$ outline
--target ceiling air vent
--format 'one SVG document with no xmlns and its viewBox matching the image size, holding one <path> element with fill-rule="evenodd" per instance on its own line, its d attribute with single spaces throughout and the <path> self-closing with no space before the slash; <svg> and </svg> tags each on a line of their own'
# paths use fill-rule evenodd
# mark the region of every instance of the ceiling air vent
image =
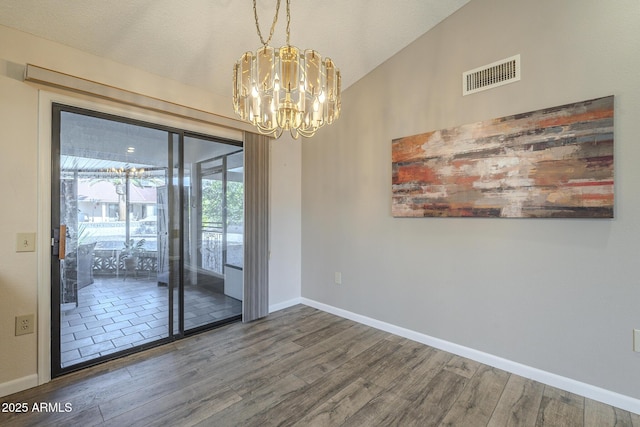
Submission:
<svg viewBox="0 0 640 427">
<path fill-rule="evenodd" d="M 468 71 L 463 73 L 463 96 L 518 81 L 520 80 L 520 54 Z"/>
</svg>

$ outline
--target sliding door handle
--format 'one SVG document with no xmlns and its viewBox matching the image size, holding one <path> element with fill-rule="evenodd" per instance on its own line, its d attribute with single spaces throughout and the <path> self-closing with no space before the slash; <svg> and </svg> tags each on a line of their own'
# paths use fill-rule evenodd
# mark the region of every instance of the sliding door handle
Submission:
<svg viewBox="0 0 640 427">
<path fill-rule="evenodd" d="M 66 250 L 65 246 L 66 244 L 66 225 L 62 225 L 58 228 L 52 228 L 52 239 L 51 243 L 52 247 L 52 256 L 57 256 L 61 260 L 65 258 L 65 254 Z"/>
</svg>

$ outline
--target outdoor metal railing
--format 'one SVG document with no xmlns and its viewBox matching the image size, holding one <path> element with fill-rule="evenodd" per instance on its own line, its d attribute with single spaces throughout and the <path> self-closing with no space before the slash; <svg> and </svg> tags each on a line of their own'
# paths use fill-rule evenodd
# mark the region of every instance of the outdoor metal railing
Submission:
<svg viewBox="0 0 640 427">
<path fill-rule="evenodd" d="M 223 272 L 223 224 L 219 222 L 202 222 L 202 268 L 222 274 Z"/>
</svg>

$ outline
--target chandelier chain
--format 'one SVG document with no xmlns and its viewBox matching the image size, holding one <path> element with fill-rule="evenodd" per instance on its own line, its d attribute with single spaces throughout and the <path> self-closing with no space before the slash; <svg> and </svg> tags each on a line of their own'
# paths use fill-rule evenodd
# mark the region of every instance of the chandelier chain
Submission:
<svg viewBox="0 0 640 427">
<path fill-rule="evenodd" d="M 277 0 L 276 5 L 276 10 L 270 30 L 269 37 L 266 41 L 264 39 L 260 29 L 258 16 L 256 4 L 256 0 L 253 0 L 253 6 L 256 28 L 261 42 L 265 47 L 269 44 L 273 36 L 278 17 L 279 14 L 280 0 Z M 288 42 L 288 24 L 287 26 L 287 44 Z M 289 2 L 289 0 L 287 0 L 287 7 Z M 287 8 L 287 15 L 289 15 L 288 12 L 288 7 Z"/>
<path fill-rule="evenodd" d="M 289 47 L 290 45 L 290 0 L 286 0 L 286 14 L 287 18 L 286 33 L 286 43 Z"/>
</svg>

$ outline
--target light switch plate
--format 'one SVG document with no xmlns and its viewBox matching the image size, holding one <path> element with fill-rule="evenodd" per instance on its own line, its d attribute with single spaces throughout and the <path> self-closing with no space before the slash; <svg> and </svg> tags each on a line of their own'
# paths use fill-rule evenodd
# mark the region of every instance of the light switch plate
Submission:
<svg viewBox="0 0 640 427">
<path fill-rule="evenodd" d="M 634 329 L 633 332 L 633 347 L 635 352 L 640 352 L 640 329 Z"/>
<path fill-rule="evenodd" d="M 17 233 L 16 238 L 16 252 L 35 252 L 35 245 L 36 233 Z"/>
</svg>

